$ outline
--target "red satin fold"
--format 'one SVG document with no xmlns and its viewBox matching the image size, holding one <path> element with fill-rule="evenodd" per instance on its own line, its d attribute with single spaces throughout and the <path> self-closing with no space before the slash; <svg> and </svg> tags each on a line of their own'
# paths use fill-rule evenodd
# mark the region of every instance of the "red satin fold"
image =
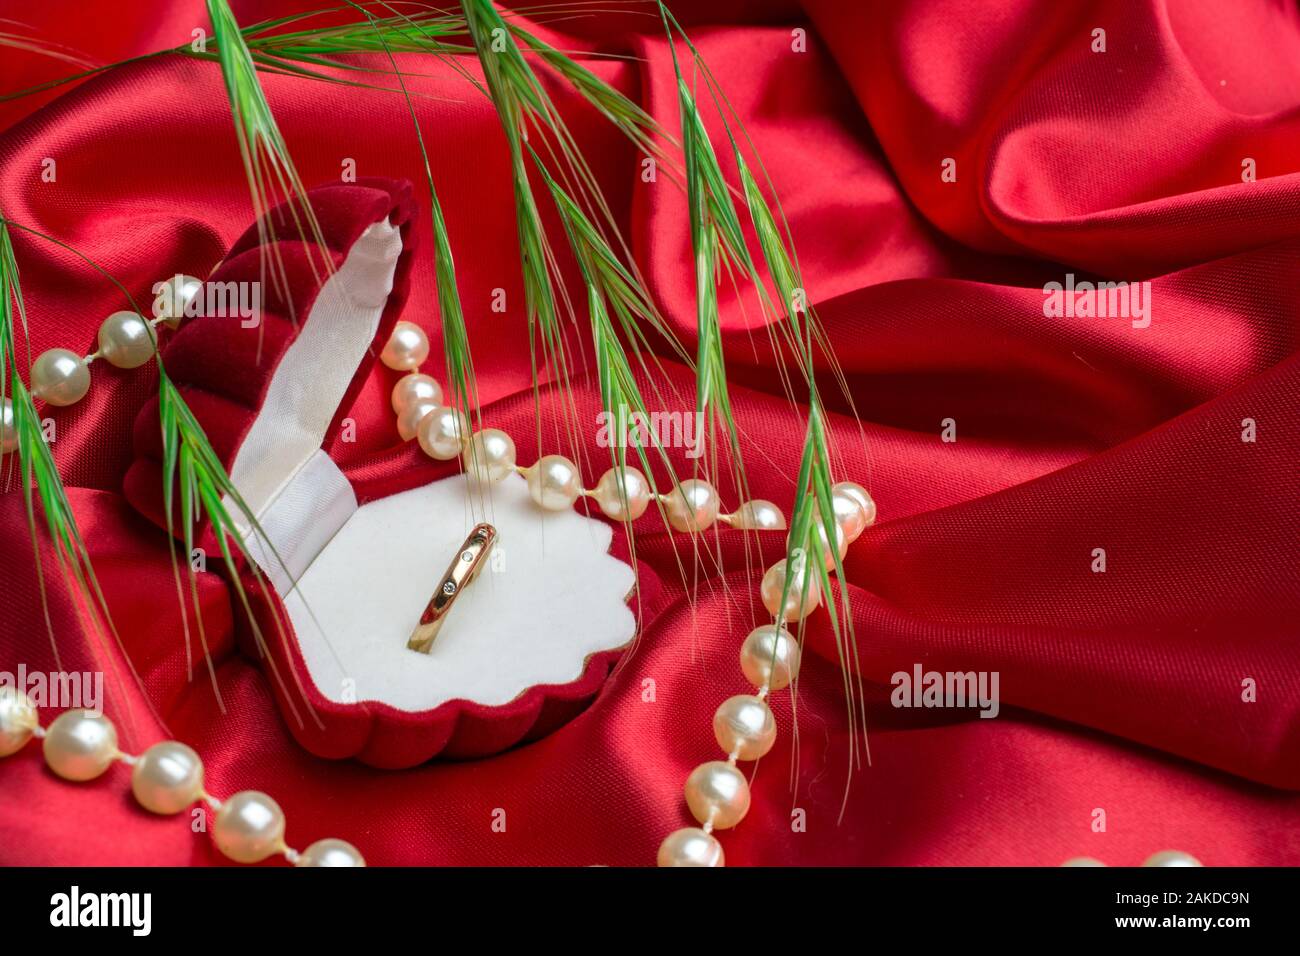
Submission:
<svg viewBox="0 0 1300 956">
<path fill-rule="evenodd" d="M 757 144 L 789 218 L 810 295 L 833 342 L 864 431 L 826 378 L 839 473 L 870 487 L 882 522 L 854 545 L 845 564 L 855 626 L 844 664 L 823 620 L 810 628 L 795 717 L 787 694 L 775 695 L 779 744 L 759 766 L 749 818 L 722 836 L 729 864 L 1054 864 L 1079 853 L 1126 865 L 1173 846 L 1213 864 L 1300 864 L 1300 507 L 1300 371 L 1294 303 L 1300 277 L 1299 24 L 1294 10 L 1241 3 L 1227 19 L 1208 1 L 807 3 L 709 6 L 689 27 Z M 635 543 L 642 580 L 653 583 L 638 641 L 590 708 L 546 738 L 489 759 L 389 773 L 311 756 L 291 739 L 262 671 L 239 650 L 240 616 L 220 578 L 204 576 L 200 594 L 221 702 L 197 656 L 188 664 L 165 535 L 129 508 L 119 493 L 131 455 L 131 423 L 157 387 L 150 368 L 123 373 L 96 362 L 91 396 L 56 419 L 55 453 L 143 688 L 137 689 L 118 648 L 83 632 L 64 583 L 47 571 L 51 618 L 63 666 L 125 674 L 108 707 L 135 749 L 169 732 L 200 750 L 215 794 L 251 787 L 271 792 L 288 812 L 290 843 L 347 837 L 374 863 L 648 864 L 664 834 L 688 822 L 680 787 L 691 767 L 717 755 L 709 724 L 719 701 L 746 688 L 737 664 L 739 641 L 760 613 L 754 594 L 768 554 L 721 535 L 725 575 L 645 520 Z M 176 271 L 205 276 L 252 219 L 217 68 L 166 57 L 92 79 L 51 102 L 5 106 L 0 199 L 7 215 L 82 249 L 147 304 L 151 283 Z M 514 434 L 523 459 L 536 451 L 529 358 L 507 154 L 491 104 L 445 65 L 403 57 L 423 128 L 453 244 L 486 419 Z M 130 804 L 124 768 L 80 788 L 53 779 L 34 747 L 0 764 L 0 862 L 220 862 L 185 820 L 153 818 Z M 344 158 L 362 174 L 423 181 L 421 156 L 401 96 L 268 75 L 263 83 L 305 182 L 337 181 Z M 556 94 L 670 323 L 693 344 L 694 307 L 685 201 L 666 177 L 643 183 L 634 152 L 590 110 L 556 87 Z M 787 404 L 758 312 L 723 290 L 725 342 L 752 493 L 789 507 L 803 421 Z M 90 351 L 101 317 L 125 306 L 116 288 L 72 256 L 16 232 L 34 354 L 55 345 Z M 555 45 L 644 58 L 591 64 L 674 129 L 677 103 L 663 31 L 645 15 L 606 13 L 546 27 Z M 356 392 L 357 443 L 332 450 L 362 496 L 389 494 L 442 468 L 396 440 L 387 399 L 393 376 L 378 368 Z M 0 499 L 6 605 L 0 619 L 0 668 L 54 668 L 17 494 Z M 890 707 L 889 676 L 918 664 L 929 670 L 999 670 L 1004 709 L 994 720 Z M 1153 322 L 1043 316 L 1043 288 L 1066 278 L 1152 281 Z M 113 58 L 185 41 L 203 17 L 196 2 L 127 13 L 76 39 Z M 853 772 L 844 666 L 865 681 L 871 764 Z M 436 293 L 424 244 L 404 314 L 438 336 Z M 0 60 L 0 90 L 32 84 L 62 71 L 8 54 Z M 68 5 L 54 2 L 24 12 L 25 23 L 67 42 Z M 241 23 L 305 7 L 237 3 Z M 600 403 L 593 383 L 578 383 L 574 403 L 591 422 Z M 671 384 L 692 408 L 691 375 L 665 355 Z M 591 482 L 604 462 L 593 428 L 582 433 Z M 543 389 L 543 421 L 563 414 L 559 398 Z M 40 181 L 43 158 L 57 159 L 57 183 Z M 1095 27 L 1106 29 L 1107 52 L 1091 52 Z M 807 30 L 807 52 L 791 50 L 793 29 Z M 1242 182 L 1244 158 L 1255 159 L 1258 181 Z M 494 289 L 506 290 L 507 312 L 491 311 Z M 944 159 L 956 159 L 956 182 L 940 178 Z M 1091 571 L 1095 548 L 1107 554 L 1105 574 Z M 1107 832 L 1093 832 L 1094 809 L 1106 810 Z"/>
</svg>

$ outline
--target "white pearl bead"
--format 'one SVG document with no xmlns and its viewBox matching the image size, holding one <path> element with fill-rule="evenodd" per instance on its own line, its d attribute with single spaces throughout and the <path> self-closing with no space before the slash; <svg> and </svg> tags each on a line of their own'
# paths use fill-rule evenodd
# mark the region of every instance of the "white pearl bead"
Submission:
<svg viewBox="0 0 1300 956">
<path fill-rule="evenodd" d="M 722 846 L 716 838 L 699 828 L 689 827 L 675 831 L 665 838 L 660 847 L 657 856 L 657 866 L 662 867 L 721 867 L 725 865 L 725 857 Z"/>
<path fill-rule="evenodd" d="M 822 596 L 820 582 L 810 571 L 807 561 L 802 556 L 798 559 L 801 571 L 791 575 L 791 583 L 782 608 L 782 595 L 787 575 L 786 560 L 782 559 L 768 569 L 762 580 L 760 591 L 763 603 L 769 612 L 782 620 L 801 620 L 820 605 Z"/>
<path fill-rule="evenodd" d="M 643 473 L 633 467 L 624 467 L 621 479 L 618 468 L 611 468 L 602 475 L 594 490 L 594 496 L 602 512 L 612 520 L 631 521 L 640 518 L 648 508 L 653 493 Z"/>
<path fill-rule="evenodd" d="M 16 426 L 15 413 L 11 399 L 7 395 L 0 403 L 0 453 L 8 454 L 18 448 L 18 435 Z"/>
<path fill-rule="evenodd" d="M 742 504 L 732 517 L 732 528 L 744 530 L 784 530 L 787 526 L 784 514 L 773 502 L 761 499 L 756 499 Z"/>
<path fill-rule="evenodd" d="M 1105 863 L 1093 857 L 1081 856 L 1068 859 L 1061 864 L 1062 867 L 1106 867 Z"/>
<path fill-rule="evenodd" d="M 399 435 L 403 441 L 409 441 L 417 435 L 420 422 L 427 416 L 443 406 L 433 402 L 420 401 L 409 404 L 398 413 L 396 422 Z"/>
<path fill-rule="evenodd" d="M 827 538 L 825 527 L 819 514 L 813 514 L 813 537 L 816 542 L 825 566 L 828 570 L 832 570 L 836 567 L 835 553 L 831 548 Z M 841 562 L 846 555 L 849 542 L 841 526 L 837 523 L 835 527 L 836 547 Z M 789 537 L 787 537 L 787 549 L 790 543 Z"/>
<path fill-rule="evenodd" d="M 32 394 L 57 407 L 71 405 L 83 398 L 90 387 L 90 371 L 82 357 L 67 349 L 55 348 L 42 353 L 33 364 L 31 371 Z"/>
<path fill-rule="evenodd" d="M 776 740 L 776 726 L 772 712 L 765 701 L 753 695 L 736 695 L 724 701 L 716 711 L 713 724 L 716 739 L 723 752 L 742 760 L 757 760 L 770 750 Z"/>
<path fill-rule="evenodd" d="M 835 520 L 847 541 L 852 542 L 858 538 L 866 526 L 865 517 L 860 502 L 854 497 L 845 493 L 833 493 L 831 499 L 832 508 Z M 813 519 L 817 520 L 819 513 Z"/>
<path fill-rule="evenodd" d="M 285 817 L 279 805 L 267 794 L 257 791 L 242 791 L 233 795 L 223 803 L 217 813 L 213 829 L 214 839 L 219 850 L 230 859 L 243 863 L 257 863 L 282 850 L 284 846 Z"/>
<path fill-rule="evenodd" d="M 514 471 L 516 460 L 516 447 L 510 436 L 502 430 L 489 428 L 475 433 L 467 444 L 462 456 L 467 475 L 473 480 L 497 482 L 502 480 Z"/>
<path fill-rule="evenodd" d="M 364 867 L 366 862 L 356 847 L 344 840 L 333 838 L 326 838 L 315 842 L 302 851 L 294 865 L 301 867 Z"/>
<path fill-rule="evenodd" d="M 528 471 L 527 480 L 530 496 L 535 503 L 546 510 L 561 511 L 571 507 L 581 492 L 580 474 L 575 464 L 561 455 L 547 455 L 542 458 Z"/>
<path fill-rule="evenodd" d="M 747 635 L 740 652 L 741 669 L 747 680 L 757 688 L 767 688 L 772 691 L 784 689 L 794 680 L 798 673 L 800 662 L 800 651 L 798 643 L 783 625 L 768 624 L 757 627 Z"/>
<path fill-rule="evenodd" d="M 417 426 L 417 434 L 421 447 L 427 455 L 438 460 L 451 460 L 460 455 L 465 441 L 470 433 L 469 423 L 460 411 L 448 406 L 440 406 L 422 418 Z"/>
<path fill-rule="evenodd" d="M 203 795 L 203 767 L 201 759 L 193 749 L 178 741 L 162 741 L 151 746 L 138 758 L 132 769 L 132 790 L 137 800 L 145 809 L 158 814 L 174 814 L 190 806 Z"/>
<path fill-rule="evenodd" d="M 66 711 L 54 720 L 47 730 L 43 742 L 43 752 L 47 764 L 54 773 L 68 780 L 79 782 L 91 780 L 103 774 L 118 756 L 118 737 L 114 726 L 108 718 L 90 711 L 77 709 Z"/>
<path fill-rule="evenodd" d="M 153 330 L 143 316 L 131 311 L 118 311 L 105 318 L 98 332 L 99 353 L 111 364 L 122 369 L 133 369 L 145 364 L 155 353 L 156 342 Z"/>
<path fill-rule="evenodd" d="M 421 327 L 409 321 L 399 321 L 395 326 L 390 338 L 383 349 L 380 358 L 384 365 L 398 371 L 415 369 L 428 357 L 430 346 L 427 335 Z"/>
<path fill-rule="evenodd" d="M 858 483 L 845 481 L 832 485 L 832 502 L 836 516 L 836 520 L 840 522 L 850 543 L 859 536 L 861 532 L 875 523 L 877 512 L 876 504 L 864 487 Z M 839 499 L 849 499 L 858 506 L 856 517 L 852 517 L 853 509 L 847 507 Z"/>
<path fill-rule="evenodd" d="M 8 756 L 20 750 L 30 739 L 39 722 L 36 708 L 26 693 L 7 684 L 0 687 L 0 757 Z"/>
<path fill-rule="evenodd" d="M 202 292 L 204 284 L 202 280 L 188 275 L 172 276 L 162 285 L 155 300 L 153 308 L 155 318 L 162 320 L 172 329 L 177 328 L 191 302 Z"/>
<path fill-rule="evenodd" d="M 420 402 L 438 405 L 442 403 L 443 395 L 440 385 L 432 376 L 422 373 L 415 372 L 402 376 L 395 384 L 391 393 L 391 402 L 394 412 L 399 414 L 409 405 Z"/>
<path fill-rule="evenodd" d="M 1201 867 L 1203 864 L 1193 856 L 1185 852 L 1177 850 L 1165 850 L 1156 853 L 1147 858 L 1142 865 L 1146 867 Z"/>
<path fill-rule="evenodd" d="M 691 812 L 701 824 L 712 822 L 716 829 L 728 829 L 738 824 L 745 817 L 750 805 L 750 793 L 746 779 L 737 768 L 724 761 L 711 761 L 698 766 L 687 779 L 685 787 L 686 801 Z"/>
<path fill-rule="evenodd" d="M 713 524 L 719 512 L 719 495 L 708 482 L 698 479 L 685 479 L 667 497 L 665 503 L 668 522 L 675 530 L 683 532 L 697 532 L 705 530 Z"/>
</svg>

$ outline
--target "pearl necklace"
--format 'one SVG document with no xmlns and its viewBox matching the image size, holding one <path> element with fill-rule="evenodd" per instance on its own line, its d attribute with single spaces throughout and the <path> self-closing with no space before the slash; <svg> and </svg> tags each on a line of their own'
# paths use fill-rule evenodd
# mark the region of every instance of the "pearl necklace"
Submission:
<svg viewBox="0 0 1300 956">
<path fill-rule="evenodd" d="M 572 507 L 580 496 L 592 497 L 607 517 L 624 522 L 640 518 L 653 500 L 662 503 L 668 523 L 677 531 L 699 533 L 719 521 L 736 529 L 785 530 L 786 519 L 776 504 L 763 500 L 746 501 L 732 514 L 720 514 L 719 494 L 706 480 L 684 479 L 668 494 L 657 494 L 643 473 L 631 467 L 608 469 L 592 489 L 583 489 L 579 467 L 562 455 L 546 455 L 530 467 L 517 466 L 515 442 L 502 430 L 490 428 L 471 433 L 468 421 L 458 409 L 442 405 L 442 390 L 434 378 L 417 370 L 429 353 L 429 340 L 419 325 L 399 321 L 380 356 L 387 367 L 407 373 L 394 385 L 391 398 L 402 439 L 417 438 L 423 451 L 436 460 L 462 459 L 468 478 L 478 482 L 496 482 L 515 472 L 526 477 L 531 499 L 544 510 L 559 511 Z M 718 707 L 713 720 L 714 736 L 726 759 L 704 762 L 689 775 L 684 788 L 687 807 L 700 826 L 678 829 L 664 838 L 657 855 L 658 866 L 724 866 L 725 854 L 713 831 L 735 827 L 747 814 L 751 800 L 748 781 L 735 764 L 759 759 L 770 750 L 776 739 L 775 719 L 767 702 L 770 692 L 786 688 L 797 676 L 801 649 L 784 622 L 801 621 L 821 604 L 820 581 L 803 566 L 796 567 L 787 591 L 787 562 L 783 558 L 764 573 L 759 594 L 775 623 L 756 627 L 741 644 L 740 666 L 756 693 L 731 696 Z M 853 482 L 840 482 L 831 487 L 836 527 L 834 549 L 818 525 L 822 555 L 829 570 L 845 555 L 848 545 L 876 520 L 876 506 L 865 488 Z"/>
<path fill-rule="evenodd" d="M 719 495 L 707 481 L 685 479 L 668 495 L 657 494 L 642 473 L 633 468 L 607 470 L 592 490 L 582 488 L 578 466 L 563 456 L 549 454 L 530 467 L 518 467 L 514 442 L 504 431 L 487 428 L 471 435 L 465 415 L 441 403 L 443 392 L 435 379 L 416 370 L 429 354 L 428 337 L 418 325 L 399 321 L 380 357 L 386 366 L 405 373 L 390 395 L 402 439 L 418 438 L 422 450 L 439 461 L 462 457 L 468 474 L 474 480 L 499 481 L 512 472 L 526 477 L 531 499 L 545 510 L 567 510 L 581 496 L 591 497 L 612 520 L 631 521 L 642 516 L 652 501 L 660 501 L 671 526 L 680 532 L 700 532 L 718 522 L 740 530 L 785 530 L 785 517 L 776 505 L 763 499 L 745 502 L 731 514 L 720 513 Z M 233 862 L 258 863 L 278 854 L 294 866 L 365 866 L 364 858 L 354 845 L 337 838 L 320 839 L 299 852 L 285 844 L 286 815 L 272 796 L 256 790 L 239 791 L 223 801 L 205 791 L 201 758 L 191 747 L 174 740 L 159 741 L 137 756 L 120 751 L 115 725 L 104 715 L 84 710 L 68 710 L 43 729 L 33 702 L 24 691 L 5 685 L 0 688 L 0 758 L 17 753 L 32 739 L 40 739 L 46 764 L 58 777 L 78 783 L 98 778 L 117 761 L 131 767 L 131 789 L 139 805 L 159 815 L 177 814 L 201 800 L 214 812 L 213 839 L 218 849 Z M 760 759 L 774 746 L 777 726 L 766 699 L 797 679 L 801 649 L 784 622 L 801 621 L 821 604 L 818 580 L 798 568 L 784 603 L 786 562 L 783 558 L 764 573 L 759 596 L 775 622 L 752 629 L 740 648 L 740 669 L 756 693 L 731 696 L 718 707 L 713 720 L 714 737 L 727 759 L 703 762 L 687 777 L 684 801 L 700 826 L 679 828 L 664 839 L 657 854 L 658 866 L 724 866 L 725 854 L 713 831 L 732 828 L 745 817 L 751 802 L 749 783 L 735 764 Z M 52 348 L 38 356 L 31 369 L 31 395 L 51 405 L 69 406 L 90 390 L 90 364 L 100 357 L 123 370 L 140 367 L 157 353 L 156 327 L 176 328 L 203 281 L 179 274 L 162 285 L 152 320 L 132 311 L 113 312 L 100 326 L 97 351 L 83 357 L 68 349 Z M 838 555 L 876 520 L 876 507 L 865 487 L 842 481 L 832 486 Z M 0 452 L 10 453 L 18 446 L 11 399 L 6 395 L 0 408 Z M 1172 850 L 1152 855 L 1143 866 L 1201 866 L 1192 855 Z M 1091 857 L 1075 857 L 1062 866 L 1105 866 Z M 820 526 L 822 552 L 830 569 L 836 562 Z"/>
<path fill-rule="evenodd" d="M 658 500 L 671 527 L 680 532 L 699 533 L 719 522 L 738 530 L 785 530 L 785 516 L 773 502 L 759 499 L 744 502 L 733 513 L 721 513 L 719 493 L 704 479 L 684 479 L 669 494 L 658 494 L 637 468 L 608 469 L 592 489 L 583 489 L 579 467 L 562 455 L 546 455 L 530 467 L 517 466 L 514 441 L 503 430 L 487 428 L 472 434 L 464 413 L 443 404 L 437 380 L 416 370 L 429 354 L 428 337 L 417 324 L 398 322 L 380 357 L 386 366 L 407 373 L 393 387 L 391 399 L 402 439 L 417 438 L 424 452 L 438 461 L 461 457 L 471 481 L 496 482 L 515 472 L 526 478 L 531 499 L 544 510 L 565 511 L 582 496 L 593 498 L 607 518 L 633 522 Z M 0 757 L 17 752 L 31 739 L 42 739 L 45 761 L 59 777 L 77 782 L 98 778 L 116 761 L 132 766 L 132 790 L 139 804 L 157 814 L 175 814 L 201 799 L 215 812 L 214 841 L 223 854 L 239 863 L 257 863 L 276 854 L 299 866 L 364 866 L 362 855 L 347 841 L 324 838 L 300 853 L 284 844 L 285 813 L 268 794 L 247 789 L 221 802 L 203 789 L 203 767 L 197 753 L 179 741 L 158 742 L 137 757 L 120 751 L 115 726 L 105 716 L 81 709 L 63 713 L 45 729 L 39 725 L 35 706 L 23 691 L 0 687 Z M 678 829 L 664 840 L 657 855 L 660 866 L 722 866 L 725 854 L 713 831 L 736 826 L 747 813 L 751 799 L 747 780 L 735 763 L 763 757 L 775 743 L 776 727 L 767 699 L 772 691 L 785 689 L 797 677 L 800 649 L 784 622 L 801 621 L 821 604 L 820 584 L 804 567 L 797 567 L 787 591 L 787 562 L 783 558 L 764 573 L 759 595 L 776 622 L 751 630 L 740 648 L 741 670 L 757 692 L 733 696 L 720 705 L 714 717 L 714 735 L 728 759 L 705 762 L 689 775 L 685 787 L 686 805 L 701 826 Z M 157 353 L 156 326 L 176 328 L 203 281 L 178 275 L 163 285 L 152 321 L 134 312 L 116 312 L 101 323 L 97 351 L 83 357 L 61 347 L 47 350 L 32 364 L 31 395 L 53 406 L 77 403 L 90 390 L 90 364 L 99 357 L 124 370 L 139 367 Z M 837 537 L 833 547 L 820 530 L 821 546 L 828 568 L 876 518 L 876 506 L 863 486 L 843 481 L 832 487 Z M 7 454 L 17 446 L 11 399 L 5 397 L 0 420 L 0 445 Z"/>
<path fill-rule="evenodd" d="M 267 794 L 252 790 L 240 791 L 222 802 L 205 791 L 202 761 L 193 749 L 174 739 L 155 743 L 137 757 L 120 751 L 115 725 L 107 717 L 93 711 L 76 709 L 63 712 L 46 729 L 40 726 L 36 706 L 24 691 L 8 685 L 0 686 L 0 758 L 16 753 L 32 739 L 41 739 L 45 762 L 58 777 L 77 783 L 99 778 L 117 761 L 131 767 L 131 789 L 140 806 L 160 816 L 177 814 L 201 800 L 214 812 L 213 839 L 219 850 L 232 861 L 256 864 L 278 853 L 295 866 L 365 866 L 359 850 L 346 841 L 331 838 L 316 841 L 299 853 L 284 842 L 286 819 L 281 807 Z"/>
<path fill-rule="evenodd" d="M 53 406 L 69 406 L 79 401 L 88 393 L 91 383 L 90 365 L 100 357 L 120 369 L 135 369 L 147 363 L 157 352 L 157 326 L 162 325 L 174 330 L 184 316 L 188 305 L 203 287 L 203 281 L 194 277 L 178 274 L 162 284 L 154 306 L 155 318 L 151 319 L 132 311 L 116 311 L 103 321 L 97 335 L 98 350 L 84 356 L 66 348 L 51 348 L 40 354 L 30 368 L 31 395 Z M 0 452 L 9 453 L 17 448 L 18 441 L 11 398 L 7 394 L 0 409 Z"/>
</svg>

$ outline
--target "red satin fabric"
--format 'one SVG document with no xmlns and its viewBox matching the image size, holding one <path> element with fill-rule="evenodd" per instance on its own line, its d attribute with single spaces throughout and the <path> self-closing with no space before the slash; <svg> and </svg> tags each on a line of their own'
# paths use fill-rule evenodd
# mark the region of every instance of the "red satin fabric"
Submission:
<svg viewBox="0 0 1300 956">
<path fill-rule="evenodd" d="M 778 747 L 759 765 L 750 816 L 722 838 L 730 864 L 1053 864 L 1078 853 L 1125 865 L 1172 846 L 1214 865 L 1300 863 L 1300 556 L 1300 363 L 1293 303 L 1299 271 L 1300 21 L 1269 3 L 1238 4 L 1228 19 L 1211 3 L 811 2 L 711 5 L 687 24 L 760 148 L 791 222 L 808 286 L 845 370 L 864 433 L 832 398 L 841 472 L 873 490 L 883 519 L 848 556 L 857 667 L 866 685 L 871 765 L 852 771 L 844 673 L 824 620 L 811 628 L 797 702 L 777 693 Z M 189 679 L 165 538 L 121 497 L 135 415 L 157 388 L 151 371 L 119 372 L 97 363 L 91 396 L 56 418 L 56 454 L 140 685 L 119 650 L 82 630 L 63 581 L 46 577 L 62 667 L 108 670 L 109 709 L 133 749 L 170 733 L 200 750 L 214 794 L 263 788 L 284 805 L 295 846 L 332 834 L 354 841 L 372 863 L 649 864 L 662 835 L 688 822 L 680 787 L 691 766 L 717 755 L 709 724 L 718 702 L 745 689 L 735 654 L 754 617 L 760 560 L 724 536 L 725 575 L 703 564 L 684 587 L 668 537 L 644 526 L 636 550 L 648 591 L 639 643 L 588 710 L 547 738 L 489 759 L 391 773 L 310 756 L 291 739 L 260 670 L 238 647 L 242 623 L 224 581 L 208 574 L 200 590 L 222 701 L 199 667 Z M 180 271 L 204 275 L 249 223 L 247 194 L 216 67 L 166 59 L 127 67 L 63 95 L 4 106 L 0 198 L 8 215 L 86 251 L 141 298 L 155 279 Z M 454 246 L 486 415 L 535 453 L 523 302 L 503 137 L 488 102 L 444 66 L 414 61 L 419 110 Z M 33 748 L 0 762 L 0 862 L 209 863 L 220 859 L 181 819 L 154 819 L 131 804 L 122 767 L 89 786 L 54 780 Z M 263 82 L 305 182 L 335 181 L 345 156 L 364 174 L 422 179 L 418 149 L 400 97 L 269 76 Z M 668 318 L 692 342 L 693 305 L 685 203 L 669 182 L 641 183 L 632 149 L 571 97 L 560 98 Z M 788 505 L 801 439 L 753 312 L 723 295 L 728 357 L 753 494 Z M 89 350 L 100 318 L 124 305 L 112 285 L 59 249 L 16 235 L 35 352 L 57 345 Z M 197 2 L 86 13 L 70 40 L 71 3 L 51 2 L 21 13 L 32 27 L 106 60 L 186 41 L 203 16 Z M 637 54 L 645 63 L 597 65 L 671 128 L 678 120 L 663 32 L 646 16 L 605 14 L 555 24 L 557 46 Z M 17 494 L 0 499 L 3 668 L 54 668 Z M 336 455 L 363 494 L 382 494 L 437 467 L 394 438 L 382 369 L 356 396 L 357 443 Z M 999 670 L 1004 710 L 992 721 L 888 706 L 889 675 L 919 663 L 929 670 Z M 1042 287 L 1065 276 L 1152 281 L 1153 323 L 1044 317 Z M 437 335 L 436 300 L 429 261 L 416 264 L 406 315 Z M 67 68 L 5 51 L 0 89 L 28 86 Z M 235 4 L 241 23 L 282 14 L 289 3 Z M 576 400 L 593 421 L 598 397 L 583 384 Z M 58 183 L 40 181 L 42 158 L 57 159 Z M 1107 30 L 1107 53 L 1091 53 L 1093 27 Z M 508 313 L 489 311 L 496 287 L 507 289 Z M 807 29 L 807 53 L 791 52 L 793 28 Z M 1259 181 L 1241 182 L 1243 158 L 1256 160 Z M 941 182 L 943 159 L 957 160 L 957 182 Z M 1107 550 L 1106 574 L 1089 570 L 1097 547 Z M 1256 681 L 1258 701 L 1242 702 L 1243 679 Z M 1107 832 L 1092 832 L 1094 809 L 1106 810 Z M 1256 421 L 1257 441 L 1240 440 L 1245 418 Z M 938 437 L 950 417 L 959 440 Z"/>
</svg>

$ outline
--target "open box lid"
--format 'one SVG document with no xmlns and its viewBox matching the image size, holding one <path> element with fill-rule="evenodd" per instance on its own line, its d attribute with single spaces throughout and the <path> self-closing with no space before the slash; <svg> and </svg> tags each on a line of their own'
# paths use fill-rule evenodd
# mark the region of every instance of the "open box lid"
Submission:
<svg viewBox="0 0 1300 956">
<path fill-rule="evenodd" d="M 370 181 L 310 193 L 335 270 L 326 277 L 300 241 L 278 243 L 294 309 L 267 289 L 259 328 L 232 317 L 205 315 L 186 320 L 164 351 L 164 360 L 270 544 L 250 533 L 246 545 L 279 596 L 289 627 L 277 627 L 271 608 L 263 634 L 287 632 L 285 640 L 266 640 L 270 664 L 290 669 L 297 681 L 271 681 L 296 736 L 314 752 L 392 766 L 411 765 L 443 751 L 466 757 L 491 752 L 534 734 L 596 692 L 618 650 L 630 643 L 636 623 L 626 601 L 636 582 L 631 567 L 609 554 L 612 528 L 575 511 L 548 513 L 534 507 L 518 475 L 492 486 L 486 518 L 498 528 L 499 540 L 486 572 L 459 598 L 430 654 L 409 651 L 405 643 L 448 563 L 477 519 L 464 476 L 455 474 L 360 504 L 347 477 L 324 449 L 376 361 L 406 299 L 414 206 L 408 184 Z M 126 494 L 139 509 L 164 526 L 157 403 L 143 409 L 136 428 L 137 460 L 127 474 Z M 256 230 L 249 230 L 208 282 L 260 282 L 264 255 Z M 326 716 L 333 732 L 325 732 L 302 710 Z"/>
</svg>

